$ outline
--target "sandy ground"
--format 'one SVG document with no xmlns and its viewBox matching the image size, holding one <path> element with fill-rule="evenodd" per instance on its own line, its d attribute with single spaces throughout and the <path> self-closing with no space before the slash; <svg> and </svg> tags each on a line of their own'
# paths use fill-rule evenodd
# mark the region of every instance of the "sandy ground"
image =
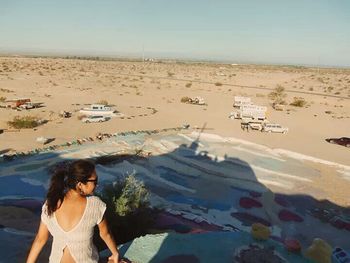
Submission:
<svg viewBox="0 0 350 263">
<path fill-rule="evenodd" d="M 93 136 L 100 132 L 105 133 L 134 130 L 156 129 L 181 126 L 185 124 L 200 127 L 206 124 L 205 132 L 239 138 L 271 147 L 285 149 L 350 166 L 349 148 L 327 143 L 325 138 L 350 137 L 350 70 L 338 69 L 315 69 L 309 68 L 242 65 L 196 64 L 174 63 L 102 61 L 45 58 L 4 58 L 0 59 L 0 96 L 5 100 L 24 97 L 29 97 L 34 102 L 43 102 L 45 107 L 22 111 L 0 108 L 0 128 L 8 129 L 0 137 L 0 154 L 11 150 L 24 151 L 43 146 L 35 141 L 39 135 L 56 139 L 48 145 L 58 144 L 89 136 Z M 254 103 L 268 107 L 268 117 L 270 122 L 279 123 L 289 128 L 289 134 L 273 134 L 241 131 L 239 120 L 232 120 L 228 118 L 232 109 L 234 95 L 250 96 Z M 126 115 L 125 119 L 115 118 L 105 123 L 85 124 L 78 119 L 80 108 L 104 100 Z M 307 106 L 302 108 L 287 106 L 285 111 L 275 111 L 272 107 L 268 95 L 278 84 L 288 90 L 286 100 L 289 104 L 296 97 L 303 97 L 307 102 Z M 6 123 L 17 116 L 37 116 L 50 122 L 34 129 L 24 129 L 14 132 Z M 202 96 L 209 105 L 200 106 L 181 103 L 180 99 L 185 96 Z M 68 119 L 59 118 L 60 110 L 73 111 L 73 116 Z"/>
</svg>

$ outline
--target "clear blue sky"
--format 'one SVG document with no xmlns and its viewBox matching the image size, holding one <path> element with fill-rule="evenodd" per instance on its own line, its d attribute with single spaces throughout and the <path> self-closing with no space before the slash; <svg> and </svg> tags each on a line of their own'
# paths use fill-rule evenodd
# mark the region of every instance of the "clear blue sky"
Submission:
<svg viewBox="0 0 350 263">
<path fill-rule="evenodd" d="M 350 66 L 350 0 L 246 0 L 242 1 L 224 0 L 93 0 L 0 0 L 0 52 L 54 53 L 82 55 L 142 56 L 143 46 L 146 57 L 160 57 L 223 60 L 234 62 L 244 62 Z"/>
</svg>

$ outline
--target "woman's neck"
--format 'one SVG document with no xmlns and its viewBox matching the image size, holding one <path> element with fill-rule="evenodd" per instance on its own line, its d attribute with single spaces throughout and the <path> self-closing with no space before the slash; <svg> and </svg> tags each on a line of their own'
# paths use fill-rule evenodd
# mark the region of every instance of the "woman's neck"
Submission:
<svg viewBox="0 0 350 263">
<path fill-rule="evenodd" d="M 67 193 L 66 192 L 65 199 L 68 199 L 73 200 L 85 198 L 85 196 L 82 196 L 79 192 L 74 189 L 70 189 Z"/>
</svg>

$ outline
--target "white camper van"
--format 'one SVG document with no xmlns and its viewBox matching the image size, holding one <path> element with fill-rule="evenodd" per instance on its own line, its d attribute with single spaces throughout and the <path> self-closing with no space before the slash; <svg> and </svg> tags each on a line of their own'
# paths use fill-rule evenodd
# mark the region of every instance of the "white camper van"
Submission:
<svg viewBox="0 0 350 263">
<path fill-rule="evenodd" d="M 247 97 L 235 96 L 234 98 L 234 102 L 233 107 L 237 108 L 241 108 L 239 107 L 247 105 L 252 105 L 251 98 Z"/>
<path fill-rule="evenodd" d="M 243 105 L 245 106 L 241 106 L 238 110 L 231 112 L 230 117 L 230 118 L 239 119 L 258 120 L 264 120 L 266 119 L 266 115 L 267 107 L 263 106 L 251 105 Z"/>
</svg>

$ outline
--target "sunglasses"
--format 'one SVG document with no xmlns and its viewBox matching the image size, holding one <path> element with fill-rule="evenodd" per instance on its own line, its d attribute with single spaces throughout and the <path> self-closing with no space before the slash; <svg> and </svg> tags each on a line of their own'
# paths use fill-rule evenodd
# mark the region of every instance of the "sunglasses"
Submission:
<svg viewBox="0 0 350 263">
<path fill-rule="evenodd" d="M 96 186 L 98 182 L 98 178 L 94 179 L 90 179 L 85 181 L 88 182 L 93 182 Z"/>
</svg>

